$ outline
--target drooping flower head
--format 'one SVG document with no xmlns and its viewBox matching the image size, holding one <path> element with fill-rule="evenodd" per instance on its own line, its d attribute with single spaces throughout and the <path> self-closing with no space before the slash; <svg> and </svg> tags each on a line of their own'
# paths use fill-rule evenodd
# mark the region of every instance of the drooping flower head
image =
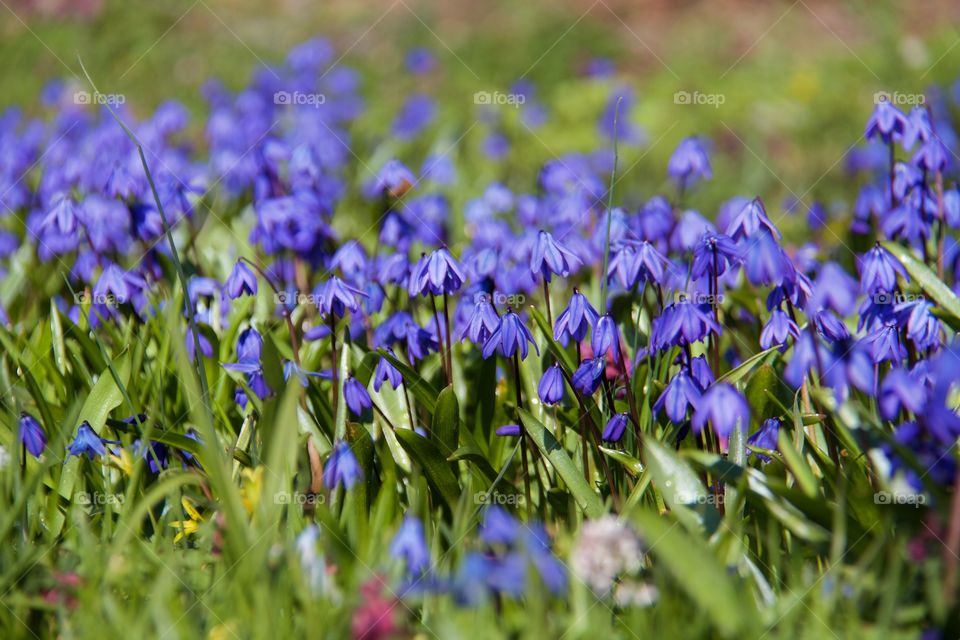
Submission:
<svg viewBox="0 0 960 640">
<path fill-rule="evenodd" d="M 599 316 L 586 297 L 576 289 L 567 307 L 557 318 L 554 329 L 554 338 L 565 344 L 571 338 L 577 342 L 582 342 L 586 337 L 588 331 L 592 330 Z"/>
<path fill-rule="evenodd" d="M 19 421 L 19 425 L 18 438 L 28 452 L 36 458 L 39 458 L 45 447 L 47 440 L 45 432 L 39 422 L 31 415 L 22 411 Z"/>
<path fill-rule="evenodd" d="M 551 405 L 557 404 L 563 399 L 565 392 L 565 384 L 564 377 L 559 365 L 555 363 L 545 371 L 538 386 L 538 394 L 541 400 L 544 404 Z"/>
<path fill-rule="evenodd" d="M 93 430 L 86 420 L 79 427 L 76 435 L 73 441 L 67 448 L 69 454 L 74 456 L 87 455 L 89 459 L 99 456 L 104 456 L 106 453 L 104 442 Z"/>
<path fill-rule="evenodd" d="M 250 268 L 244 263 L 238 260 L 226 281 L 224 287 L 224 291 L 230 299 L 235 299 L 245 295 L 257 295 L 257 281 L 256 277 Z"/>
<path fill-rule="evenodd" d="M 411 297 L 430 294 L 436 295 L 449 294 L 453 293 L 460 289 L 466 278 L 458 262 L 444 246 L 430 254 L 422 256 L 411 272 L 408 287 L 408 291 Z"/>
<path fill-rule="evenodd" d="M 325 485 L 332 490 L 341 485 L 348 489 L 352 488 L 357 482 L 363 478 L 363 471 L 349 445 L 344 441 L 338 441 L 334 446 L 324 469 L 323 478 Z"/>
<path fill-rule="evenodd" d="M 739 424 L 740 429 L 746 430 L 749 426 L 750 412 L 749 406 L 745 398 L 731 384 L 720 382 L 708 388 L 698 401 L 692 420 L 693 429 L 699 433 L 709 422 L 720 438 L 727 438 Z"/>
<path fill-rule="evenodd" d="M 896 287 L 898 274 L 909 282 L 909 278 L 904 267 L 895 256 L 878 243 L 867 252 L 859 262 L 861 274 L 861 293 L 872 296 L 878 293 L 892 293 Z"/>
<path fill-rule="evenodd" d="M 403 560 L 406 564 L 408 573 L 413 576 L 419 575 L 430 567 L 430 556 L 424 534 L 424 530 L 422 522 L 416 516 L 406 515 L 402 524 L 390 544 L 389 551 L 392 558 Z"/>
<path fill-rule="evenodd" d="M 530 259 L 530 270 L 535 275 L 540 274 L 549 283 L 553 274 L 567 277 L 580 266 L 581 262 L 580 258 L 562 244 L 554 239 L 552 234 L 543 230 L 539 230 Z"/>
<path fill-rule="evenodd" d="M 314 289 L 314 295 L 318 309 L 322 315 L 328 316 L 331 312 L 342 319 L 346 310 L 356 313 L 360 308 L 360 297 L 366 297 L 366 293 L 345 283 L 338 276 L 331 276 L 327 281 Z"/>
<path fill-rule="evenodd" d="M 707 151 L 697 137 L 690 137 L 681 141 L 669 160 L 667 171 L 669 176 L 675 179 L 682 185 L 692 185 L 700 177 L 708 180 L 712 178 L 712 172 Z"/>
<path fill-rule="evenodd" d="M 483 347 L 482 354 L 484 359 L 489 358 L 495 351 L 507 358 L 511 358 L 518 350 L 521 359 L 525 359 L 529 351 L 528 343 L 533 346 L 539 355 L 539 349 L 530 332 L 523 323 L 520 317 L 510 309 L 500 319 L 498 326 L 487 340 Z"/>
</svg>

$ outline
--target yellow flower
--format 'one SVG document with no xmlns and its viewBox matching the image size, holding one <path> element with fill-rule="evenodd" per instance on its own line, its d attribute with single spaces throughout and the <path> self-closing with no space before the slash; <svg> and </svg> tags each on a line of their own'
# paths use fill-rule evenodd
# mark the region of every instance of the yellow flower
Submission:
<svg viewBox="0 0 960 640">
<path fill-rule="evenodd" d="M 197 531 L 200 525 L 204 520 L 203 516 L 199 513 L 191 501 L 186 497 L 182 497 L 181 502 L 184 510 L 190 519 L 182 521 L 173 521 L 168 524 L 180 530 L 175 537 L 173 542 L 177 542 L 187 535 L 191 535 Z"/>
<path fill-rule="evenodd" d="M 246 468 L 242 470 L 241 475 L 243 479 L 243 485 L 241 489 L 241 496 L 244 507 L 251 516 L 259 504 L 262 491 L 263 477 L 264 466 L 260 466 L 253 469 Z"/>
</svg>

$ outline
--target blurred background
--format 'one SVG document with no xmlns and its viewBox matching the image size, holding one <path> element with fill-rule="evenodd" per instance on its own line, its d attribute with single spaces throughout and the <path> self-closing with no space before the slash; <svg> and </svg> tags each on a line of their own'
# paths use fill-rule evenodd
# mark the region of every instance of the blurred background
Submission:
<svg viewBox="0 0 960 640">
<path fill-rule="evenodd" d="M 347 64 L 361 70 L 368 110 L 358 124 L 366 131 L 388 131 L 407 93 L 419 90 L 439 98 L 439 122 L 464 130 L 474 118 L 474 92 L 508 91 L 520 79 L 547 111 L 538 127 L 516 126 L 511 131 L 514 162 L 531 166 L 571 150 L 595 148 L 603 138 L 596 125 L 614 94 L 627 96 L 625 120 L 636 135 L 624 142 L 625 170 L 655 176 L 658 188 L 667 158 L 681 137 L 703 133 L 729 161 L 719 163 L 711 188 L 729 198 L 731 191 L 828 198 L 844 179 L 842 168 L 848 152 L 858 144 L 877 92 L 916 94 L 936 85 L 952 96 L 960 69 L 960 4 L 954 0 L 897 1 L 597 0 L 487 0 L 483 2 L 425 0 L 279 0 L 268 2 L 249 0 L 0 0 L 0 106 L 16 105 L 29 113 L 41 111 L 39 97 L 45 84 L 56 77 L 81 83 L 79 55 L 103 92 L 125 94 L 130 113 L 143 116 L 165 99 L 179 99 L 195 112 L 194 132 L 202 132 L 205 105 L 199 88 L 206 79 L 217 76 L 231 89 L 241 89 L 259 68 L 281 62 L 290 47 L 316 35 L 329 39 L 336 49 L 334 65 Z M 416 46 L 429 50 L 437 67 L 427 76 L 415 76 L 406 71 L 405 55 Z"/>
</svg>

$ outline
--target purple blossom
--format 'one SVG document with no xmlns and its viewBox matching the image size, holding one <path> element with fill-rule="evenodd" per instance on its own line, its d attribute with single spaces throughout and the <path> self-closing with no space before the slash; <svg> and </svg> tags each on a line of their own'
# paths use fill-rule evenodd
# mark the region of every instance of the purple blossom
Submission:
<svg viewBox="0 0 960 640">
<path fill-rule="evenodd" d="M 230 299 L 235 299 L 245 295 L 257 295 L 257 281 L 256 277 L 250 268 L 241 261 L 238 260 L 226 281 L 224 287 L 224 291 Z"/>
<path fill-rule="evenodd" d="M 563 374 L 558 364 L 554 364 L 545 371 L 538 385 L 538 394 L 543 404 L 552 405 L 559 403 L 563 398 L 565 394 L 565 383 Z"/>
<path fill-rule="evenodd" d="M 571 338 L 577 342 L 582 342 L 586 337 L 588 331 L 592 330 L 599 317 L 597 312 L 583 294 L 575 290 L 567 307 L 557 318 L 554 329 L 554 338 L 565 344 Z"/>
<path fill-rule="evenodd" d="M 343 394 L 349 409 L 355 416 L 360 417 L 368 410 L 372 408 L 372 400 L 365 386 L 352 376 L 348 376 L 343 383 Z"/>
<path fill-rule="evenodd" d="M 357 482 L 363 478 L 363 471 L 350 447 L 346 442 L 341 440 L 335 444 L 323 472 L 323 482 L 331 491 L 342 484 L 349 491 Z"/>
<path fill-rule="evenodd" d="M 606 442 L 619 442 L 622 438 L 629 420 L 628 413 L 616 413 L 610 418 L 605 427 L 602 434 L 602 440 Z"/>
<path fill-rule="evenodd" d="M 482 354 L 484 359 L 489 358 L 495 351 L 507 358 L 511 358 L 518 350 L 521 359 L 526 359 L 529 350 L 528 343 L 532 345 L 539 355 L 539 349 L 530 332 L 516 313 L 510 310 L 501 317 L 498 326 L 487 340 L 483 347 Z"/>
<path fill-rule="evenodd" d="M 750 410 L 746 399 L 730 384 L 721 382 L 715 384 L 705 391 L 698 401 L 692 420 L 693 429 L 697 432 L 701 432 L 709 421 L 717 434 L 722 438 L 728 438 L 736 426 L 744 430 L 748 429 L 750 418 Z"/>
<path fill-rule="evenodd" d="M 36 458 L 39 458 L 45 447 L 47 442 L 46 434 L 38 421 L 31 415 L 25 412 L 21 412 L 19 422 L 18 439 L 23 445 L 28 452 Z"/>
</svg>

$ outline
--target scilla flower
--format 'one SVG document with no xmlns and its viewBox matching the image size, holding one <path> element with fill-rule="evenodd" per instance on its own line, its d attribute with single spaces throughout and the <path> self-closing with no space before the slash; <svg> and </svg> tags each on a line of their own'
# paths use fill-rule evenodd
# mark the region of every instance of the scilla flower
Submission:
<svg viewBox="0 0 960 640">
<path fill-rule="evenodd" d="M 583 294 L 575 290 L 567 307 L 557 318 L 554 329 L 554 338 L 564 344 L 571 338 L 577 342 L 582 342 L 586 337 L 588 332 L 592 329 L 598 318 L 598 313 Z"/>
<path fill-rule="evenodd" d="M 619 333 L 615 322 L 610 314 L 605 314 L 598 319 L 594 328 L 592 336 L 592 348 L 595 356 L 604 357 L 609 354 L 615 363 L 619 363 L 621 358 Z"/>
<path fill-rule="evenodd" d="M 374 390 L 379 392 L 384 382 L 389 382 L 393 389 L 399 388 L 403 381 L 400 372 L 386 358 L 381 357 L 374 372 L 373 381 Z"/>
<path fill-rule="evenodd" d="M 780 420 L 776 418 L 772 418 L 765 421 L 759 430 L 750 436 L 747 440 L 747 444 L 759 448 L 770 450 L 777 450 Z M 771 457 L 763 454 L 757 453 L 757 457 L 764 463 L 770 462 Z M 747 455 L 750 456 L 755 452 L 748 450 Z"/>
<path fill-rule="evenodd" d="M 710 179 L 712 175 L 711 167 L 707 153 L 701 142 L 695 137 L 690 137 L 681 141 L 669 160 L 667 171 L 668 175 L 676 179 L 679 183 L 687 185 L 694 183 L 698 178 Z"/>
<path fill-rule="evenodd" d="M 552 234 L 544 230 L 540 230 L 530 258 L 530 269 L 533 274 L 541 274 L 547 282 L 551 282 L 551 274 L 567 277 L 580 266 L 581 260 L 571 251 L 555 240 Z"/>
<path fill-rule="evenodd" d="M 430 557 L 429 550 L 426 544 L 422 522 L 414 516 L 406 515 L 402 524 L 390 544 L 389 550 L 391 557 L 403 560 L 406 564 L 407 570 L 410 575 L 418 575 L 428 569 L 430 564 Z"/>
<path fill-rule="evenodd" d="M 335 444 L 324 469 L 323 478 L 324 483 L 331 490 L 341 485 L 348 489 L 352 488 L 363 476 L 363 472 L 349 445 L 345 441 L 340 441 Z"/>
<path fill-rule="evenodd" d="M 224 287 L 224 291 L 229 298 L 234 299 L 238 298 L 244 295 L 256 295 L 257 291 L 257 281 L 256 277 L 250 268 L 241 261 L 237 261 L 230 275 L 226 281 Z"/>
<path fill-rule="evenodd" d="M 76 436 L 73 441 L 67 448 L 69 454 L 74 456 L 87 455 L 90 460 L 97 456 L 104 456 L 106 452 L 104 445 L 104 441 L 92 429 L 86 420 L 79 427 Z"/>
<path fill-rule="evenodd" d="M 861 293 L 871 296 L 878 293 L 889 293 L 895 290 L 897 283 L 897 274 L 903 277 L 905 281 L 910 281 L 905 269 L 892 253 L 878 243 L 864 255 L 859 262 L 861 274 Z"/>
<path fill-rule="evenodd" d="M 39 422 L 33 416 L 23 411 L 20 416 L 19 423 L 18 439 L 29 453 L 38 459 L 45 447 L 47 441 L 45 432 Z"/>
<path fill-rule="evenodd" d="M 437 295 L 453 293 L 461 288 L 466 278 L 459 264 L 446 248 L 442 247 L 433 252 L 428 256 L 422 256 L 411 272 L 408 287 L 408 291 L 411 297 L 429 294 Z"/>
<path fill-rule="evenodd" d="M 511 358 L 518 350 L 521 359 L 525 359 L 529 351 L 528 343 L 533 345 L 538 355 L 539 349 L 532 335 L 515 312 L 510 310 L 500 318 L 499 325 L 485 343 L 482 351 L 483 359 L 489 358 L 495 351 L 504 357 Z"/>
<path fill-rule="evenodd" d="M 787 338 L 791 335 L 795 340 L 799 335 L 799 330 L 797 326 L 790 317 L 780 309 L 776 309 L 771 312 L 770 318 L 762 330 L 760 338 L 760 344 L 763 349 L 767 349 L 775 345 L 781 345 L 781 350 L 785 350 Z"/>
<path fill-rule="evenodd" d="M 367 410 L 372 409 L 372 401 L 366 388 L 353 376 L 348 376 L 344 382 L 343 392 L 347 405 L 353 414 L 359 417 Z"/>
<path fill-rule="evenodd" d="M 629 419 L 627 413 L 618 413 L 613 415 L 607 423 L 602 434 L 602 439 L 607 442 L 619 442 L 623 435 Z"/>
<path fill-rule="evenodd" d="M 745 398 L 730 384 L 721 382 L 713 385 L 702 395 L 697 404 L 692 421 L 693 427 L 696 432 L 701 432 L 709 421 L 717 434 L 722 438 L 728 437 L 739 424 L 739 428 L 744 430 L 749 426 L 750 411 L 749 406 Z"/>
<path fill-rule="evenodd" d="M 701 395 L 701 389 L 695 379 L 691 377 L 685 369 L 681 369 L 672 379 L 654 405 L 654 412 L 658 414 L 661 410 L 665 410 L 668 417 L 675 424 L 681 423 L 686 417 L 688 408 L 694 408 Z"/>
<path fill-rule="evenodd" d="M 565 391 L 565 386 L 563 374 L 558 364 L 554 364 L 545 371 L 540 381 L 538 388 L 538 393 L 541 400 L 544 404 L 552 405 L 558 403 L 563 399 Z"/>
<path fill-rule="evenodd" d="M 338 276 L 331 276 L 326 282 L 316 287 L 313 293 L 318 308 L 323 317 L 332 313 L 342 318 L 346 310 L 353 312 L 359 311 L 360 307 L 359 297 L 366 297 L 364 292 L 345 283 Z"/>
<path fill-rule="evenodd" d="M 572 380 L 574 388 L 582 394 L 586 396 L 591 396 L 601 384 L 606 368 L 606 363 L 603 357 L 590 358 L 583 361 L 573 375 Z"/>
</svg>

